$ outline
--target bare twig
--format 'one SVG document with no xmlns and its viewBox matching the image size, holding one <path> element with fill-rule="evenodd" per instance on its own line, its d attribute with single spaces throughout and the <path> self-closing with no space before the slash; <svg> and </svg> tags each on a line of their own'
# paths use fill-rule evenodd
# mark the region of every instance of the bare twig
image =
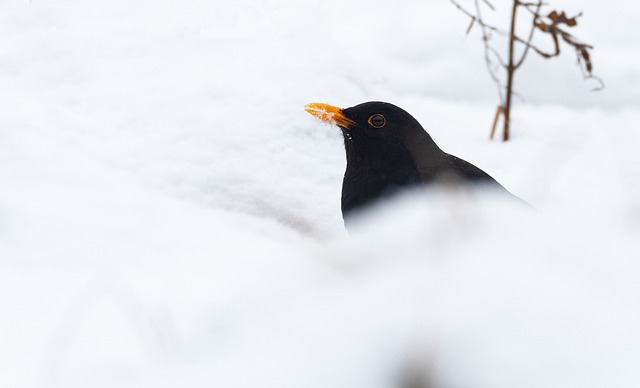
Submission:
<svg viewBox="0 0 640 388">
<path fill-rule="evenodd" d="M 510 137 L 510 118 L 512 95 L 514 76 L 515 70 L 516 70 L 514 61 L 515 43 L 515 27 L 517 10 L 519 5 L 518 0 L 514 0 L 512 8 L 508 57 L 507 75 L 506 98 L 503 113 L 504 120 L 503 131 L 503 141 L 508 141 Z"/>
<path fill-rule="evenodd" d="M 469 11 L 464 8 L 454 0 L 449 0 L 451 3 L 463 13 L 473 20 L 479 25 L 489 30 L 499 34 L 502 35 L 506 35 L 507 33 L 503 31 L 500 30 L 494 26 L 487 24 L 479 17 L 473 14 Z"/>
<path fill-rule="evenodd" d="M 537 8 L 540 6 L 544 6 L 548 5 L 548 3 L 538 2 L 519 2 L 520 5 L 523 6 L 528 9 L 533 13 L 537 13 L 537 11 L 535 12 L 532 11 L 528 8 L 532 7 Z"/>
<path fill-rule="evenodd" d="M 499 98 L 502 104 L 504 101 L 504 97 L 503 92 L 504 88 L 499 76 L 497 74 L 492 58 L 492 54 L 500 66 L 504 67 L 505 65 L 503 60 L 500 55 L 489 43 L 491 36 L 490 34 L 491 28 L 483 22 L 479 1 L 475 0 L 474 2 L 476 10 L 477 19 L 479 22 L 482 34 L 484 49 L 485 64 L 490 75 L 497 87 Z"/>
<path fill-rule="evenodd" d="M 490 140 L 493 140 L 495 132 L 500 115 L 502 115 L 504 114 L 504 110 L 502 105 L 499 105 L 497 108 L 494 118 L 494 119 L 490 135 Z"/>
<path fill-rule="evenodd" d="M 525 48 L 520 59 L 519 59 L 515 65 L 515 69 L 517 69 L 521 66 L 529 51 L 536 27 L 536 24 L 539 17 L 539 11 L 543 4 L 543 0 L 540 0 L 536 3 L 519 3 L 523 6 L 528 10 L 533 13 L 533 20 L 529 34 L 528 39 L 527 37 Z M 528 7 L 535 7 L 535 11 L 531 11 Z"/>
<path fill-rule="evenodd" d="M 470 24 L 469 25 L 466 31 L 467 36 L 470 32 L 472 28 L 475 24 L 476 19 L 475 18 L 471 18 Z"/>
<path fill-rule="evenodd" d="M 487 0 L 482 0 L 491 10 L 495 10 L 495 7 Z"/>
</svg>

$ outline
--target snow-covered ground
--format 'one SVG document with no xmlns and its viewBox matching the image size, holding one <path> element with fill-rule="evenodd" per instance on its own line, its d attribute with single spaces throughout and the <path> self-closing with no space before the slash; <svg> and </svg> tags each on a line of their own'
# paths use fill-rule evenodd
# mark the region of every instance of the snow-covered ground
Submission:
<svg viewBox="0 0 640 388">
<path fill-rule="evenodd" d="M 640 71 L 638 67 L 637 5 L 626 4 L 624 9 L 593 0 L 553 2 L 570 14 L 585 11 L 575 34 L 593 45 L 594 69 L 608 87 L 592 94 L 593 83 L 583 82 L 572 52 L 550 61 L 531 57 L 516 78 L 517 91 L 527 100 L 514 108 L 513 140 L 507 144 L 487 140 L 497 96 L 485 69 L 477 30 L 465 38 L 468 20 L 447 1 L 350 1 L 6 0 L 0 8 L 0 387 L 521 387 L 640 387 L 640 283 L 636 280 L 640 267 Z M 367 227 L 349 237 L 343 228 L 339 203 L 344 153 L 339 131 L 306 115 L 302 105 L 317 100 L 345 107 L 369 100 L 391 101 L 412 113 L 447 151 L 478 165 L 536 208 L 533 213 L 475 192 L 412 192 L 367 217 Z"/>
</svg>

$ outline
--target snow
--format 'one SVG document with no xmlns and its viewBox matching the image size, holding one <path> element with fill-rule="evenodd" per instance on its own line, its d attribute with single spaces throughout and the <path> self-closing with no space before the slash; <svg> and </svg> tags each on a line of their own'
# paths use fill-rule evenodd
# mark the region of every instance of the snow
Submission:
<svg viewBox="0 0 640 388">
<path fill-rule="evenodd" d="M 490 142 L 487 137 L 496 102 L 496 91 L 485 71 L 478 31 L 464 37 L 468 20 L 448 2 L 400 1 L 392 6 L 383 1 L 149 1 L 8 0 L 0 4 L 0 298 L 0 386 L 5 387 L 399 387 L 413 377 L 432 387 L 637 387 L 639 383 L 640 314 L 637 301 L 640 240 L 639 70 L 634 5 L 625 11 L 594 0 L 555 2 L 570 15 L 584 11 L 575 35 L 594 45 L 594 68 L 608 88 L 592 94 L 593 84 L 582 80 L 571 51 L 550 62 L 531 56 L 516 78 L 516 87 L 527 103 L 516 101 L 511 143 Z M 363 227 L 349 236 L 342 225 L 339 199 L 345 155 L 339 130 L 310 117 L 302 107 L 313 100 L 346 107 L 370 100 L 391 101 L 415 115 L 443 149 L 476 164 L 538 210 L 531 211 L 484 194 L 462 190 L 411 192 L 366 216 Z"/>
</svg>

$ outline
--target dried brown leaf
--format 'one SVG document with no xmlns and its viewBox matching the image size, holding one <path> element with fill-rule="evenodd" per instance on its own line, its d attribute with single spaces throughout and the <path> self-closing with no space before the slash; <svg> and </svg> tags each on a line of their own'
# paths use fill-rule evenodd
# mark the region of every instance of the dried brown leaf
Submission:
<svg viewBox="0 0 640 388">
<path fill-rule="evenodd" d="M 578 15 L 572 18 L 568 18 L 565 13 L 564 11 L 563 11 L 559 13 L 555 10 L 550 13 L 549 13 L 547 17 L 551 20 L 554 25 L 563 24 L 567 25 L 568 27 L 572 27 L 577 25 L 577 17 L 581 16 L 579 15 Z"/>
</svg>

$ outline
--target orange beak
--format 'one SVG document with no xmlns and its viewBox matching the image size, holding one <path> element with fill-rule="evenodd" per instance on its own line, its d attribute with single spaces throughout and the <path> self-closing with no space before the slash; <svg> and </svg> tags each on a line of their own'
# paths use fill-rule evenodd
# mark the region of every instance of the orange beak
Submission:
<svg viewBox="0 0 640 388">
<path fill-rule="evenodd" d="M 321 120 L 327 123 L 331 124 L 335 124 L 341 127 L 348 128 L 356 124 L 355 122 L 344 115 L 342 109 L 334 106 L 322 103 L 310 103 L 305 106 L 305 110 L 312 115 Z"/>
</svg>

